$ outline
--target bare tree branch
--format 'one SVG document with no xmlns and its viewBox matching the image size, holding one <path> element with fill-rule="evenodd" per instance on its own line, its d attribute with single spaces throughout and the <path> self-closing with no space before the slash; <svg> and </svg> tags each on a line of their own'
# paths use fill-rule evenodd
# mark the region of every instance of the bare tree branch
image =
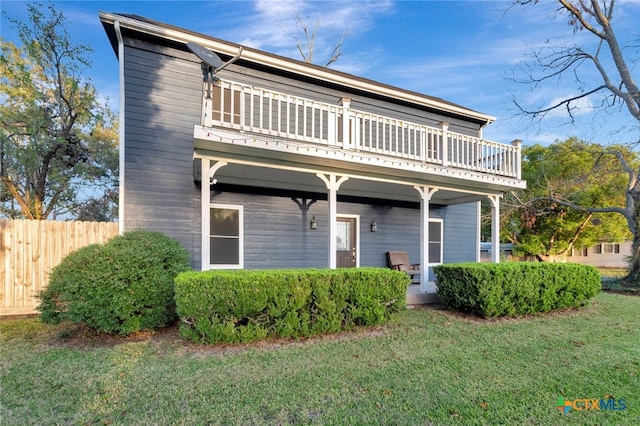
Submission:
<svg viewBox="0 0 640 426">
<path fill-rule="evenodd" d="M 297 36 L 294 36 L 296 42 L 296 46 L 304 62 L 309 63 L 313 63 L 316 46 L 316 39 L 318 31 L 321 25 L 321 22 L 318 18 L 312 30 L 307 22 L 298 14 L 296 14 L 297 25 L 304 34 L 305 39 L 304 43 L 299 40 Z M 324 63 L 324 67 L 328 67 L 339 59 L 342 55 L 342 47 L 345 39 L 348 35 L 348 32 L 345 32 L 334 46 L 327 61 Z"/>
</svg>

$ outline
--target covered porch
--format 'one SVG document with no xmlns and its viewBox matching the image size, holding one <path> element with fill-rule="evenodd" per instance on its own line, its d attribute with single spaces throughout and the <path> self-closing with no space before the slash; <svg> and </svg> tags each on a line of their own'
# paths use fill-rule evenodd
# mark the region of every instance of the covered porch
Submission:
<svg viewBox="0 0 640 426">
<path fill-rule="evenodd" d="M 429 256 L 429 219 L 432 206 L 448 206 L 490 200 L 492 207 L 492 232 L 494 241 L 498 241 L 499 229 L 499 201 L 503 191 L 519 184 L 519 180 L 513 177 L 489 175 L 485 173 L 432 166 L 423 162 L 408 160 L 400 161 L 370 154 L 366 152 L 325 149 L 321 151 L 307 147 L 303 148 L 285 140 L 233 133 L 196 126 L 194 130 L 194 157 L 197 162 L 198 179 L 205 183 L 201 185 L 202 255 L 203 269 L 208 269 L 209 220 L 211 195 L 217 185 L 222 184 L 268 188 L 275 190 L 292 190 L 310 194 L 322 194 L 326 202 L 325 216 L 327 223 L 323 267 L 334 268 L 339 267 L 337 239 L 339 218 L 344 215 L 338 209 L 338 197 L 343 196 L 419 204 L 419 217 L 417 223 L 408 224 L 413 234 L 419 236 L 419 257 L 411 260 L 424 266 L 419 285 L 410 286 L 407 302 L 411 304 L 430 303 L 437 290 L 433 282 L 429 280 L 431 265 L 440 263 Z M 479 235 L 479 206 L 475 226 L 476 238 L 475 261 L 480 260 Z M 359 257 L 354 266 L 360 266 Z"/>
</svg>

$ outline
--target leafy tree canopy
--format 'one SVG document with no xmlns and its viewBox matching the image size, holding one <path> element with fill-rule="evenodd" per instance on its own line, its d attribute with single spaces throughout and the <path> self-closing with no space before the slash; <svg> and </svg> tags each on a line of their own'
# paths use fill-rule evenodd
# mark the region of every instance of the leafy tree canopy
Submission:
<svg viewBox="0 0 640 426">
<path fill-rule="evenodd" d="M 117 189 L 117 122 L 111 110 L 100 102 L 91 81 L 84 73 L 90 68 L 90 47 L 73 43 L 66 29 L 69 25 L 64 16 L 51 5 L 47 8 L 37 4 L 28 4 L 29 20 L 24 22 L 8 17 L 17 30 L 22 45 L 0 38 L 0 132 L 1 140 L 0 163 L 0 214 L 10 218 L 45 219 L 56 213 L 76 215 L 89 212 L 102 202 L 108 206 L 100 212 L 103 219 L 113 219 L 113 206 L 105 196 Z"/>
<path fill-rule="evenodd" d="M 571 249 L 592 245 L 598 241 L 619 241 L 632 238 L 623 216 L 612 213 L 596 213 L 576 209 L 553 201 L 554 198 L 561 198 L 586 208 L 603 205 L 613 205 L 624 203 L 624 194 L 619 190 L 626 186 L 627 176 L 616 157 L 605 152 L 606 148 L 594 143 L 588 143 L 572 137 L 563 142 L 558 141 L 550 146 L 535 145 L 523 148 L 522 174 L 527 183 L 527 189 L 509 194 L 504 201 L 502 239 L 514 243 L 516 253 L 536 256 L 541 260 L 554 260 L 571 254 Z M 629 162 L 638 162 L 635 153 L 624 147 L 617 147 Z"/>
</svg>

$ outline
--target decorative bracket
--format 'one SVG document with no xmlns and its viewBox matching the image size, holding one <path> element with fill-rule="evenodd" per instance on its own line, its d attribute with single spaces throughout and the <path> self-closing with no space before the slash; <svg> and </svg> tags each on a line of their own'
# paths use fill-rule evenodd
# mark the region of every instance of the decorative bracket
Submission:
<svg viewBox="0 0 640 426">
<path fill-rule="evenodd" d="M 317 199 L 311 199 L 303 198 L 297 199 L 299 198 L 292 197 L 291 200 L 293 201 L 297 204 L 301 211 L 306 212 L 307 212 L 310 206 L 317 202 Z"/>
<path fill-rule="evenodd" d="M 216 172 L 222 167 L 227 165 L 228 163 L 225 161 L 217 161 L 214 165 L 209 168 L 208 172 L 208 176 L 210 185 L 217 183 L 217 179 L 214 178 Z"/>
</svg>

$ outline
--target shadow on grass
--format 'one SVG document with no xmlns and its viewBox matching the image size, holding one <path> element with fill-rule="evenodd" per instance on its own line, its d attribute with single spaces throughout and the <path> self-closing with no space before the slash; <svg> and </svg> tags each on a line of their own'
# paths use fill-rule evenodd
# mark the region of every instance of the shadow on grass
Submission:
<svg viewBox="0 0 640 426">
<path fill-rule="evenodd" d="M 606 292 L 635 296 L 640 296 L 640 288 L 628 287 L 623 285 L 622 278 L 614 277 L 602 277 L 602 290 Z"/>
</svg>

